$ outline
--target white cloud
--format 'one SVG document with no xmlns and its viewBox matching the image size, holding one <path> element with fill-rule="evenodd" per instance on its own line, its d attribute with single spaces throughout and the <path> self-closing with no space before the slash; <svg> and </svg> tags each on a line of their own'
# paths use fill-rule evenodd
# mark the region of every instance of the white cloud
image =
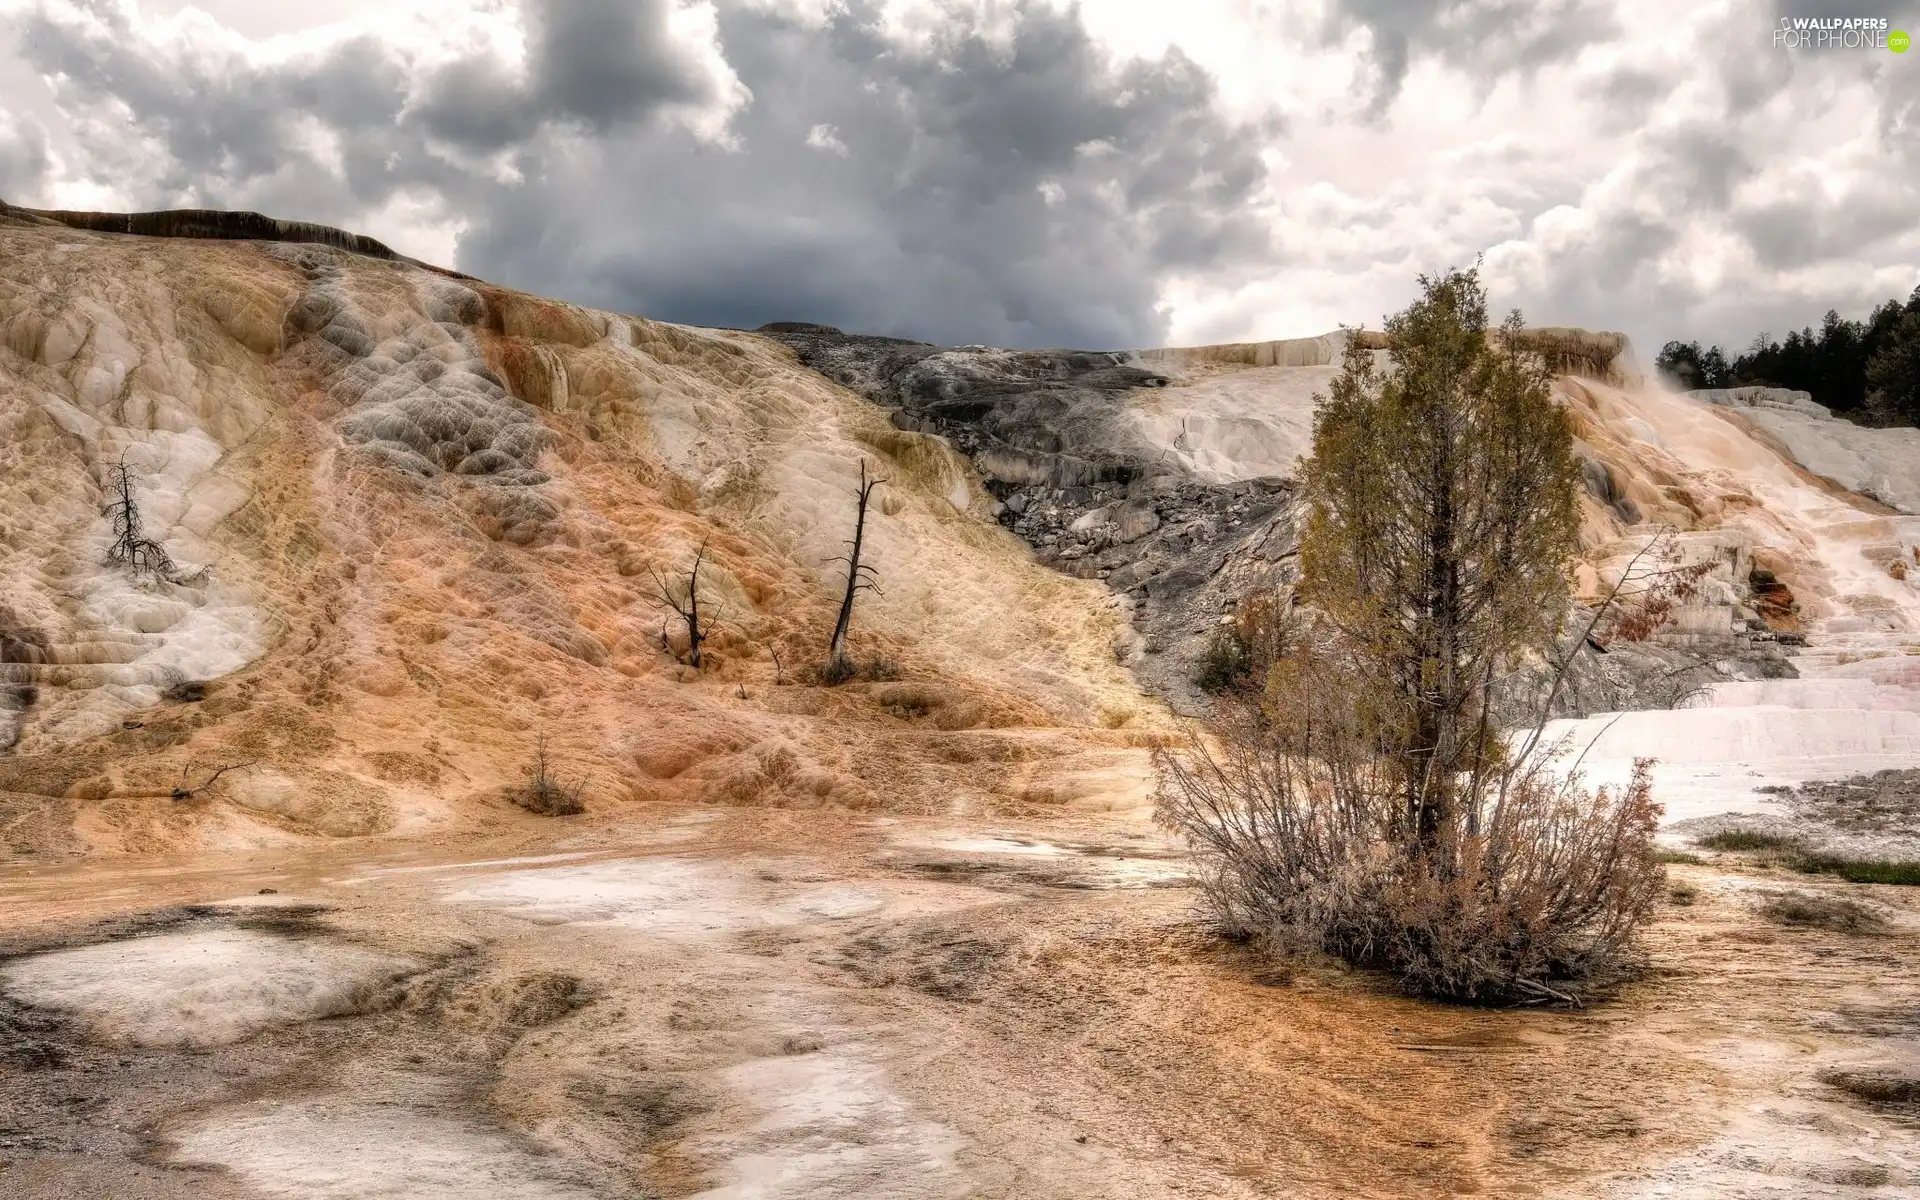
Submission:
<svg viewBox="0 0 1920 1200">
<path fill-rule="evenodd" d="M 849 154 L 848 146 L 840 139 L 837 127 L 830 124 L 823 123 L 812 126 L 805 141 L 808 146 L 844 157 Z"/>
</svg>

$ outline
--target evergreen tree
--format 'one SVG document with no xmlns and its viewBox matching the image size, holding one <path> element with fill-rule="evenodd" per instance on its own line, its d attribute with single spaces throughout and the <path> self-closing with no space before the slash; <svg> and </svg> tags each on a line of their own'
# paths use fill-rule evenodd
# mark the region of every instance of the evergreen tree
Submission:
<svg viewBox="0 0 1920 1200">
<path fill-rule="evenodd" d="M 1422 279 L 1422 296 L 1386 324 L 1393 370 L 1382 372 L 1357 337 L 1316 413 L 1313 456 L 1306 469 L 1300 617 L 1276 646 L 1258 699 L 1223 694 L 1206 739 L 1157 751 L 1157 818 L 1193 845 L 1198 883 L 1220 929 L 1286 950 L 1309 946 L 1394 972 L 1419 991 L 1470 1000 L 1563 998 L 1615 969 L 1661 893 L 1662 870 L 1654 856 L 1659 811 L 1644 762 L 1625 790 L 1590 792 L 1535 747 L 1551 698 L 1527 746 L 1511 746 L 1493 714 L 1492 689 L 1502 674 L 1531 663 L 1566 670 L 1560 644 L 1577 541 L 1580 481 L 1568 419 L 1552 396 L 1547 364 L 1520 346 L 1520 314 L 1491 329 L 1477 269 Z M 1571 638 L 1576 651 L 1596 625 Z"/>
<path fill-rule="evenodd" d="M 1495 750 L 1485 719 L 1487 685 L 1497 662 L 1546 643 L 1566 608 L 1568 563 L 1577 549 L 1579 472 L 1565 415 L 1552 401 L 1546 366 L 1517 348 L 1522 321 L 1517 311 L 1490 337 L 1485 292 L 1474 269 L 1422 278 L 1422 298 L 1386 323 L 1395 371 L 1378 373 L 1369 352 L 1351 350 L 1315 420 L 1314 451 L 1304 478 L 1311 511 L 1302 541 L 1302 570 L 1312 600 L 1353 648 L 1355 665 L 1379 687 L 1382 752 L 1400 768 L 1405 809 L 1417 837 L 1426 841 L 1455 816 L 1455 794 L 1463 779 L 1483 775 Z"/>
<path fill-rule="evenodd" d="M 1875 424 L 1920 426 L 1920 300 L 1916 300 L 1886 333 L 1867 368 L 1867 415 Z"/>
<path fill-rule="evenodd" d="M 1900 397 L 1911 395 L 1910 368 L 1911 317 L 1920 313 L 1920 287 L 1903 303 L 1894 299 L 1876 307 L 1865 321 L 1849 321 L 1830 309 L 1817 331 L 1809 326 L 1777 340 L 1762 332 L 1730 364 L 1714 349 L 1702 352 L 1697 342 L 1669 341 L 1656 359 L 1656 366 L 1678 386 L 1687 388 L 1762 385 L 1803 391 L 1838 415 L 1881 424 L 1920 425 L 1920 409 Z M 1879 376 L 1872 375 L 1878 361 Z"/>
</svg>

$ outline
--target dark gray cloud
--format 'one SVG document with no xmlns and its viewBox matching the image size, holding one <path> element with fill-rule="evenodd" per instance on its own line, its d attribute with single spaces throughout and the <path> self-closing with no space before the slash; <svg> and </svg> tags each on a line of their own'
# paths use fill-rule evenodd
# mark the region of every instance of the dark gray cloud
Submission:
<svg viewBox="0 0 1920 1200">
<path fill-rule="evenodd" d="M 377 39 L 363 38 L 335 46 L 321 55 L 269 67 L 213 51 L 186 56 L 167 54 L 145 44 L 125 8 L 96 0 L 73 6 L 87 21 L 62 20 L 63 13 L 44 7 L 28 12 L 20 25 L 19 46 L 27 61 L 51 78 L 56 98 L 94 124 L 85 144 L 108 174 L 133 152 L 120 140 L 132 133 L 154 145 L 151 176 L 137 181 L 136 205 L 165 205 L 221 189 L 244 191 L 248 184 L 292 169 L 301 176 L 297 186 L 325 208 L 315 219 L 336 219 L 385 200 L 397 184 L 422 172 L 428 161 L 396 126 L 406 100 L 407 68 Z M 354 134 L 341 148 L 343 178 L 329 180 L 311 159 L 299 127 L 305 121 Z"/>
<path fill-rule="evenodd" d="M 667 106 L 715 100 L 711 78 L 688 61 L 669 36 L 667 0 L 531 0 L 523 10 L 529 36 L 525 80 L 512 81 L 499 63 L 483 58 L 462 59 L 435 73 L 416 112 L 430 132 L 473 150 L 493 151 L 519 144 L 547 124 L 575 123 L 598 135 L 647 117 Z"/>
<path fill-rule="evenodd" d="M 1510 73 L 1529 74 L 1550 63 L 1571 58 L 1589 44 L 1610 39 L 1619 31 L 1609 4 L 1593 0 L 1419 0 L 1334 0 L 1327 15 L 1325 34 L 1342 41 L 1358 26 L 1368 29 L 1372 42 L 1366 114 L 1377 119 L 1387 114 L 1398 99 L 1408 71 L 1417 59 L 1430 56 L 1473 76 L 1484 89 Z"/>
<path fill-rule="evenodd" d="M 1834 202 L 1821 194 L 1817 183 L 1809 179 L 1798 192 L 1768 196 L 1735 210 L 1732 223 L 1753 249 L 1760 264 L 1774 270 L 1791 270 L 1826 260 L 1856 256 L 1882 258 L 1878 250 L 1891 238 L 1911 230 L 1915 211 L 1920 211 L 1920 188 L 1910 183 L 1896 190 L 1849 194 Z"/>
<path fill-rule="evenodd" d="M 0 199 L 18 203 L 35 201 L 51 167 L 45 131 L 31 119 L 16 115 L 0 114 Z"/>
<path fill-rule="evenodd" d="M 1920 192 L 1920 74 L 1905 55 L 1771 50 L 1772 5 L 1692 12 L 1686 42 L 1645 40 L 1609 0 L 1466 0 L 1434 6 L 1405 0 L 1332 0 L 1335 40 L 1372 30 L 1367 112 L 1311 81 L 1292 119 L 1224 120 L 1211 77 L 1176 50 L 1149 60 L 1112 57 L 1062 0 L 995 6 L 925 0 L 899 25 L 883 22 L 878 0 L 842 0 L 811 21 L 772 11 L 766 0 L 721 0 L 711 41 L 667 16 L 677 0 L 488 0 L 429 34 L 406 22 L 295 55 L 143 25 L 116 0 L 39 0 L 12 25 L 24 62 L 51 79 L 50 139 L 0 128 L 0 194 L 73 181 L 116 189 L 135 207 L 213 203 L 369 229 L 400 247 L 527 289 L 678 321 L 741 326 L 792 318 L 951 342 L 1111 346 L 1162 342 L 1173 303 L 1183 340 L 1303 334 L 1403 303 L 1414 272 L 1487 254 L 1503 296 L 1540 321 L 1624 328 L 1645 344 L 1676 335 L 1742 343 L 1755 328 L 1798 326 L 1832 305 L 1852 314 L 1912 286 Z M 1448 68 L 1442 91 L 1489 99 L 1452 133 L 1382 121 L 1423 56 Z M 518 20 L 527 54 L 507 63 L 493 47 L 501 12 Z M 1285 60 L 1322 33 L 1260 28 Z M 1203 30 L 1224 71 L 1245 70 Z M 1611 47 L 1573 64 L 1594 39 Z M 1495 91 L 1517 71 L 1527 87 Z"/>
<path fill-rule="evenodd" d="M 1153 343 L 1166 329 L 1157 305 L 1166 275 L 1267 260 L 1267 234 L 1245 207 L 1264 179 L 1261 133 L 1221 119 L 1211 78 L 1176 50 L 1155 61 L 1113 61 L 1089 36 L 1077 13 L 1023 2 L 1001 16 L 990 35 L 970 13 L 944 9 L 930 36 L 909 42 L 882 32 L 877 4 L 850 0 L 816 23 L 741 2 L 720 8 L 719 49 L 753 99 L 734 114 L 723 146 L 657 114 L 713 98 L 712 68 L 668 47 L 663 0 L 531 0 L 525 72 L 511 71 L 483 51 L 422 74 L 393 46 L 366 39 L 293 62 L 262 63 L 144 47 L 119 8 L 88 0 L 86 24 L 38 12 L 27 25 L 23 49 L 73 105 L 118 101 L 165 160 L 151 200 L 271 207 L 288 215 L 344 223 L 402 191 L 433 193 L 464 224 L 458 266 L 516 286 L 676 321 L 750 327 L 775 319 L 800 319 L 944 341 L 1122 346 Z M 332 157 L 309 147 L 315 122 L 332 136 Z"/>
<path fill-rule="evenodd" d="M 27 11 L 18 30 L 24 59 L 51 78 L 63 106 L 107 122 L 94 139 L 108 156 L 125 150 L 111 139 L 127 126 L 157 146 L 158 170 L 140 182 L 142 203 L 167 204 L 192 196 L 208 203 L 238 203 L 237 196 L 305 201 L 301 217 L 341 221 L 388 201 L 398 189 L 424 185 L 455 199 L 474 184 L 472 169 L 435 151 L 436 142 L 480 154 L 533 142 L 557 126 L 600 134 L 626 123 L 642 123 L 671 106 L 716 100 L 711 74 L 678 54 L 666 27 L 672 0 L 528 0 L 524 12 L 530 59 L 524 80 L 480 50 L 434 71 L 422 82 L 407 50 L 369 34 L 303 57 L 269 63 L 214 47 L 154 46 L 145 41 L 131 10 L 108 0 L 74 0 Z M 332 135 L 339 162 L 327 162 L 311 135 L 315 127 Z"/>
<path fill-rule="evenodd" d="M 567 290 L 600 303 L 701 323 L 751 326 L 773 319 L 811 319 L 874 332 L 1003 344 L 1145 345 L 1165 330 L 1154 308 L 1165 273 L 1267 256 L 1265 231 L 1242 207 L 1263 178 L 1256 141 L 1215 114 L 1212 81 L 1176 52 L 1157 62 L 1110 63 L 1073 14 L 1022 6 L 999 44 L 957 13 L 918 50 L 880 35 L 865 5 L 833 14 L 823 30 L 760 9 L 726 9 L 719 30 L 729 61 L 755 99 L 732 123 L 738 150 L 696 149 L 680 131 L 642 131 L 579 154 L 526 161 L 527 186 L 488 193 L 483 217 L 461 242 L 462 266 L 545 290 Z"/>
<path fill-rule="evenodd" d="M 1672 90 L 1675 81 L 1661 72 L 1641 65 L 1619 65 L 1580 85 L 1583 95 L 1595 103 L 1601 126 L 1609 134 L 1642 126 L 1651 112 Z"/>
</svg>

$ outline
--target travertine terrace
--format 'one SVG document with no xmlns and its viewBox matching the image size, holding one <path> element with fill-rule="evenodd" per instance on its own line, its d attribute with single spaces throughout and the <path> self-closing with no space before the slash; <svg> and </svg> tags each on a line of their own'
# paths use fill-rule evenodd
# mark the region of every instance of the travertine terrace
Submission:
<svg viewBox="0 0 1920 1200">
<path fill-rule="evenodd" d="M 854 729 L 887 739 L 886 688 L 858 700 L 775 688 L 815 662 L 862 458 L 889 476 L 868 550 L 885 590 L 862 601 L 857 648 L 901 659 L 916 681 L 907 702 L 937 731 L 1054 725 L 1150 731 L 1157 720 L 1109 648 L 1120 624 L 1098 587 L 1043 570 L 988 520 L 977 476 L 937 439 L 905 431 L 760 339 L 588 311 L 319 245 L 195 242 L 15 227 L 4 231 L 4 623 L 11 680 L 37 694 L 9 712 L 4 794 L 74 800 L 72 843 L 93 852 L 275 843 L 290 834 L 368 834 L 472 825 L 546 732 L 571 772 L 592 774 L 602 804 L 760 800 L 779 790 L 792 804 L 944 810 L 968 805 L 945 781 L 914 779 L 921 752 L 848 743 Z M 132 463 L 148 531 L 205 578 L 139 580 L 104 564 L 103 463 Z M 694 681 L 664 651 L 651 573 L 682 573 L 703 540 L 710 548 L 702 583 L 719 612 L 708 672 Z M 188 813 L 166 799 L 181 777 L 252 759 L 211 805 Z M 202 682 L 205 699 L 184 707 L 166 697 Z"/>
<path fill-rule="evenodd" d="M 1228 580 L 1291 570 L 1283 497 L 1340 338 L 1099 356 L 1103 390 L 1074 423 L 1085 479 L 1052 480 L 1026 452 L 968 457 L 960 433 L 889 399 L 809 370 L 789 336 L 687 328 L 545 300 L 417 264 L 312 241 L 206 240 L 80 230 L 24 214 L 0 222 L 0 1195 L 28 1197 L 918 1197 L 1895 1195 L 1920 1185 L 1912 1111 L 1845 1080 L 1915 1078 L 1918 907 L 1907 889 L 1855 887 L 1735 862 L 1678 865 L 1640 980 L 1586 1011 L 1480 1011 L 1421 1004 L 1362 974 L 1264 960 L 1195 927 L 1180 851 L 1151 827 L 1149 748 L 1184 728 L 1147 682 L 1160 637 L 1204 637 L 1219 599 L 1206 579 L 1166 582 L 1184 552 Z M 1763 786 L 1829 779 L 1920 762 L 1920 517 L 1900 436 L 1846 427 L 1790 396 L 1673 394 L 1639 381 L 1615 339 L 1544 330 L 1587 460 L 1585 587 L 1597 588 L 1661 525 L 1716 572 L 1675 633 L 1718 664 L 1710 687 L 1679 710 L 1570 718 L 1595 774 L 1658 753 L 1676 841 L 1733 811 L 1795 819 Z M 896 677 L 817 686 L 861 462 L 885 475 L 866 549 L 884 590 L 861 598 L 853 647 Z M 115 463 L 132 467 L 145 527 L 180 567 L 169 579 L 109 564 L 105 482 Z M 1777 892 L 1846 890 L 1882 919 L 1873 938 L 1768 925 L 1756 908 Z M 698 673 L 652 591 L 706 546 L 715 629 Z M 541 738 L 587 813 L 542 819 L 510 802 Z M 952 351 L 932 368 L 996 385 L 1011 355 Z"/>
</svg>

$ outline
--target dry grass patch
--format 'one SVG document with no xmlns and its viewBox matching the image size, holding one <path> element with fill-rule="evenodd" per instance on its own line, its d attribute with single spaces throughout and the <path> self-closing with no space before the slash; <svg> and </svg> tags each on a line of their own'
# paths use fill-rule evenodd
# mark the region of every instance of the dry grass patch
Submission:
<svg viewBox="0 0 1920 1200">
<path fill-rule="evenodd" d="M 1759 908 L 1762 915 L 1774 923 L 1795 928 L 1811 928 L 1856 935 L 1877 932 L 1885 927 L 1886 919 L 1873 909 L 1850 899 L 1802 893 L 1777 893 L 1763 900 Z"/>
<path fill-rule="evenodd" d="M 1835 1069 L 1823 1073 L 1820 1077 L 1821 1081 L 1869 1104 L 1882 1105 L 1920 1106 L 1920 1078 L 1884 1070 L 1864 1069 Z"/>
</svg>

